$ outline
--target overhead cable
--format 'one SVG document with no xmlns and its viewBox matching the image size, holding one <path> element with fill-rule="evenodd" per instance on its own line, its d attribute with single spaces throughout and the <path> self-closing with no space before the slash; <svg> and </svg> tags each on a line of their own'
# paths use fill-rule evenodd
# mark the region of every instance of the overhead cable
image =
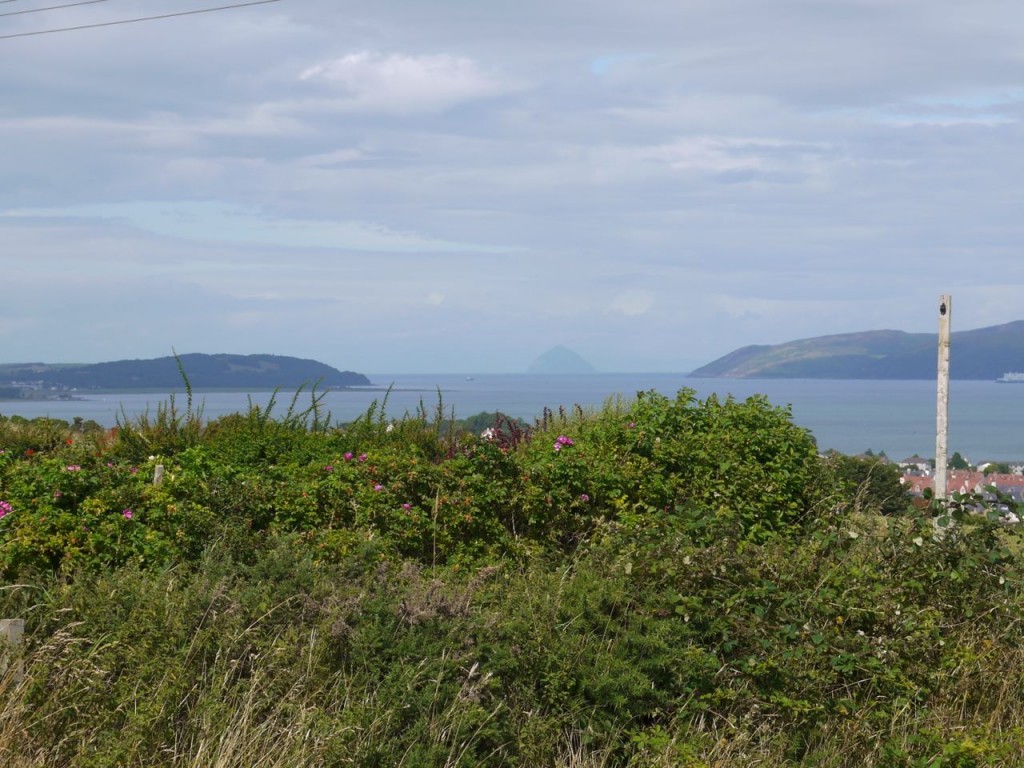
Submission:
<svg viewBox="0 0 1024 768">
<path fill-rule="evenodd" d="M 0 17 L 20 15 L 61 9 L 104 2 L 108 2 L 110 0 L 80 0 L 76 2 L 60 5 L 41 8 L 37 8 L 8 12 L 0 13 Z M 12 1 L 10 0 L 3 0 L 6 2 Z"/>
<path fill-rule="evenodd" d="M 164 19 L 219 11 L 278 2 L 281 0 L 252 0 L 245 2 L 222 6 L 143 17 L 106 22 L 35 31 L 4 35 L 0 35 L 0 40 L 31 36 L 112 26 Z"/>
</svg>

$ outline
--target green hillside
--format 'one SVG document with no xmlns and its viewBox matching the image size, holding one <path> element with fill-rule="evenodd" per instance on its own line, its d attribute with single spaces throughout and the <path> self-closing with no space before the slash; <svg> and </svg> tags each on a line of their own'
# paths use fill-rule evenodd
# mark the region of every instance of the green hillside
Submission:
<svg viewBox="0 0 1024 768">
<path fill-rule="evenodd" d="M 323 387 L 367 386 L 371 382 L 362 374 L 339 370 L 318 361 L 275 355 L 202 354 L 194 353 L 146 360 L 124 360 L 94 364 L 54 365 L 35 363 L 0 366 L 0 385 L 11 386 L 18 384 L 49 389 L 76 390 L 107 389 L 115 390 L 179 388 L 183 383 L 181 370 L 185 371 L 192 388 L 235 388 L 239 389 L 290 388 L 318 382 Z"/>
<path fill-rule="evenodd" d="M 841 379 L 930 379 L 936 376 L 938 334 L 914 333 L 892 330 L 880 330 L 809 338 L 768 346 L 749 346 L 738 349 L 692 372 L 691 377 L 710 378 L 810 378 Z M 1006 324 L 952 333 L 950 374 L 953 379 L 994 380 L 1009 371 L 1024 371 L 1024 320 Z"/>
</svg>

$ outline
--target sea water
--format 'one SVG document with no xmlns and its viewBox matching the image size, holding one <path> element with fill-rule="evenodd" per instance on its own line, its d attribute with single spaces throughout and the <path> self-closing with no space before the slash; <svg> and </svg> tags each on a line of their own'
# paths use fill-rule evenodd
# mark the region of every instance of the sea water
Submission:
<svg viewBox="0 0 1024 768">
<path fill-rule="evenodd" d="M 423 407 L 432 415 L 440 402 L 445 414 L 465 418 L 487 410 L 532 420 L 546 409 L 598 408 L 609 398 L 633 399 L 638 391 L 655 390 L 672 397 L 683 387 L 692 388 L 701 400 L 711 394 L 741 398 L 764 394 L 773 405 L 790 408 L 795 422 L 811 431 L 821 448 L 856 454 L 870 449 L 898 460 L 916 454 L 929 458 L 935 454 L 936 382 L 924 381 L 780 380 L 691 379 L 684 374 L 629 374 L 563 375 L 495 374 L 370 374 L 374 387 L 324 392 L 322 405 L 334 422 L 349 422 L 364 414 L 375 400 L 394 419 Z M 950 382 L 949 448 L 973 462 L 1024 460 L 1024 385 L 977 381 Z M 166 403 L 170 393 L 79 394 L 76 401 L 0 401 L 0 415 L 47 416 L 68 420 L 79 417 L 110 427 Z M 207 420 L 248 409 L 250 402 L 266 408 L 273 393 L 195 392 L 194 401 Z M 294 391 L 278 391 L 272 415 L 282 416 L 289 408 Z M 298 411 L 310 405 L 310 393 L 302 392 L 294 405 Z M 174 394 L 179 411 L 186 405 L 184 392 Z"/>
</svg>

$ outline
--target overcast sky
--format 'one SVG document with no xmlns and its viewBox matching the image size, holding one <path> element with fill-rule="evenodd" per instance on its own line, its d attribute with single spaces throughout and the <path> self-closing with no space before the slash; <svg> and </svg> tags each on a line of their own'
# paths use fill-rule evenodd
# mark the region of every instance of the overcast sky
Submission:
<svg viewBox="0 0 1024 768">
<path fill-rule="evenodd" d="M 307 357 L 361 372 L 520 372 L 551 346 L 566 345 L 603 371 L 686 371 L 742 346 L 874 328 L 935 332 L 939 294 L 954 294 L 954 331 L 1024 319 L 1024 8 L 1018 0 L 624 0 L 282 0 L 248 8 L 69 32 L 0 39 L 0 362 L 94 362 L 192 352 L 272 353 Z M 37 13 L 18 13 L 61 3 L 53 0 L 11 0 L 0 5 L 0 36 L 207 8 L 229 0 L 110 0 Z"/>
</svg>

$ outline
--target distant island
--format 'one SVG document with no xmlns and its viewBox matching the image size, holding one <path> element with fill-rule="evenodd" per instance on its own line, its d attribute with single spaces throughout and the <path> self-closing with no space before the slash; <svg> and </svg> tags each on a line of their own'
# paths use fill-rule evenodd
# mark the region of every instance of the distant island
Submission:
<svg viewBox="0 0 1024 768">
<path fill-rule="evenodd" d="M 48 364 L 42 363 L 0 364 L 0 399 L 69 399 L 77 392 L 104 390 L 114 391 L 135 390 L 172 390 L 184 387 L 181 369 L 185 372 L 191 387 L 198 389 L 264 390 L 316 385 L 325 389 L 371 385 L 366 375 L 337 369 L 317 361 L 285 356 L 261 354 L 247 355 L 191 353 L 145 360 L 124 360 L 92 364 Z"/>
<path fill-rule="evenodd" d="M 556 346 L 541 355 L 529 366 L 527 373 L 534 374 L 592 374 L 596 372 L 593 366 L 577 353 L 563 346 Z"/>
<path fill-rule="evenodd" d="M 892 330 L 879 330 L 808 338 L 775 345 L 749 346 L 738 349 L 690 373 L 694 378 L 776 378 L 910 380 L 936 378 L 938 334 L 914 333 Z M 967 331 L 954 331 L 951 335 L 950 377 L 954 379 L 995 381 L 1007 373 L 1024 371 L 1024 320 Z"/>
</svg>

